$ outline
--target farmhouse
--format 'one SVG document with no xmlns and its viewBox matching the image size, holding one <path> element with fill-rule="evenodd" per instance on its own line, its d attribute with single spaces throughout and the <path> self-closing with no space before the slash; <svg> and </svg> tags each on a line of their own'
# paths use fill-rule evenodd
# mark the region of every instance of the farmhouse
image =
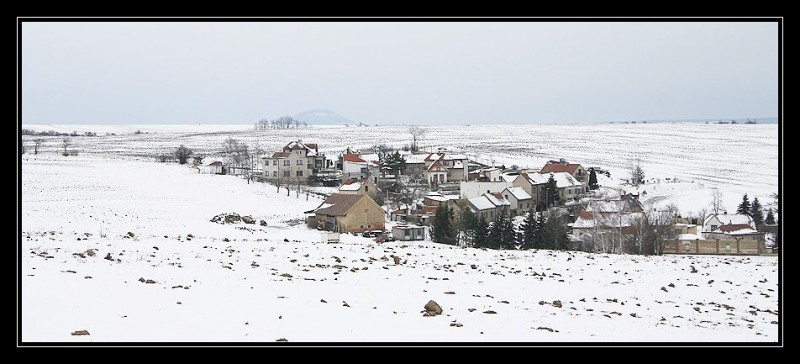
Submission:
<svg viewBox="0 0 800 364">
<path fill-rule="evenodd" d="M 384 212 L 382 208 L 369 197 L 365 195 L 335 193 L 326 199 L 320 206 L 313 210 L 305 212 L 309 215 L 307 223 L 309 226 L 324 230 L 343 232 L 361 232 L 369 230 L 384 229 L 385 225 Z"/>
<path fill-rule="evenodd" d="M 395 239 L 401 241 L 424 240 L 425 236 L 425 226 L 403 225 L 397 225 L 392 228 L 392 234 Z"/>
</svg>

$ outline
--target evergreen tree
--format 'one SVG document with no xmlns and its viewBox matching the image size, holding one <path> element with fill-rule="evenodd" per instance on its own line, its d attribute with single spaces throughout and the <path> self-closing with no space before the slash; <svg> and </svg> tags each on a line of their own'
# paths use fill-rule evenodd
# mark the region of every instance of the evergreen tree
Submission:
<svg viewBox="0 0 800 364">
<path fill-rule="evenodd" d="M 562 216 L 560 216 L 557 212 L 551 209 L 544 220 L 541 230 L 542 246 L 545 248 L 560 250 L 566 249 L 568 241 L 566 224 Z"/>
<path fill-rule="evenodd" d="M 489 224 L 482 214 L 478 219 L 473 235 L 473 246 L 477 248 L 487 248 L 489 244 L 488 240 Z"/>
<path fill-rule="evenodd" d="M 461 215 L 458 222 L 458 230 L 460 230 L 459 237 L 459 242 L 464 246 L 472 246 L 474 242 L 475 231 L 477 227 L 478 221 L 478 217 L 467 207 Z"/>
<path fill-rule="evenodd" d="M 504 210 L 502 210 L 498 213 L 497 218 L 492 227 L 489 234 L 490 245 L 496 249 L 509 249 L 513 248 L 516 241 L 514 228 L 512 222 L 506 215 Z"/>
<path fill-rule="evenodd" d="M 595 173 L 594 167 L 590 167 L 589 170 L 589 176 L 588 187 L 592 190 L 598 189 L 599 188 L 597 180 L 596 171 Z"/>
<path fill-rule="evenodd" d="M 457 241 L 456 231 L 452 219 L 452 212 L 447 204 L 442 204 L 437 208 L 432 225 L 431 234 L 433 241 L 446 244 L 456 245 Z"/>
<path fill-rule="evenodd" d="M 765 219 L 764 223 L 770 225 L 774 225 L 775 223 L 775 219 L 773 211 L 770 207 L 767 211 L 766 219 Z"/>
<path fill-rule="evenodd" d="M 545 204 L 545 208 L 548 208 L 552 206 L 557 205 L 559 201 L 558 188 L 553 174 L 551 173 L 547 182 L 542 190 L 543 195 L 544 195 L 542 199 Z"/>
<path fill-rule="evenodd" d="M 757 197 L 756 197 L 751 204 L 749 212 L 751 217 L 752 217 L 756 226 L 762 225 L 764 222 L 764 218 L 763 209 Z"/>
<path fill-rule="evenodd" d="M 544 241 L 542 233 L 543 223 L 543 217 L 541 213 L 537 213 L 535 217 L 535 223 L 536 225 L 533 242 L 533 249 L 545 249 Z"/>
<path fill-rule="evenodd" d="M 528 212 L 528 213 L 521 227 L 522 231 L 522 238 L 521 245 L 523 249 L 530 249 L 535 247 L 536 240 L 536 236 L 538 229 L 538 223 L 537 219 L 533 210 Z"/>
<path fill-rule="evenodd" d="M 751 204 L 750 203 L 747 194 L 744 194 L 742 202 L 738 205 L 736 212 L 738 214 L 750 215 Z"/>
<path fill-rule="evenodd" d="M 405 160 L 399 153 L 399 151 L 395 151 L 394 153 L 387 153 L 385 157 L 384 157 L 381 164 L 389 169 L 395 174 L 405 169 Z"/>
</svg>

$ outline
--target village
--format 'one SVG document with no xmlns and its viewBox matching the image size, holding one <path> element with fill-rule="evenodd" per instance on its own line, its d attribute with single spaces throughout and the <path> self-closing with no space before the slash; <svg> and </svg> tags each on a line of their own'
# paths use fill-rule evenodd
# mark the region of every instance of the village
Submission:
<svg viewBox="0 0 800 364">
<path fill-rule="evenodd" d="M 746 194 L 735 214 L 713 201 L 711 210 L 682 217 L 676 205 L 648 205 L 642 202 L 636 187 L 646 183 L 641 166 L 632 163 L 628 189 L 603 187 L 598 181 L 598 174 L 607 181 L 610 174 L 600 166 L 587 166 L 561 157 L 547 161 L 540 169 L 482 163 L 446 148 L 424 151 L 417 147 L 417 139 L 412 130 L 413 144 L 400 150 L 381 144 L 358 150 L 349 147 L 340 153 L 323 154 L 319 145 L 298 140 L 290 141 L 280 149 L 255 156 L 236 140 L 226 140 L 222 158 L 196 166 L 199 173 L 240 175 L 250 180 L 271 184 L 297 196 L 315 194 L 325 199 L 319 206 L 305 212 L 304 220 L 308 228 L 320 230 L 323 242 L 339 242 L 339 234 L 351 234 L 374 238 L 376 242 L 425 240 L 467 247 L 499 249 L 550 249 L 633 254 L 761 254 L 778 251 L 779 237 L 766 238 L 766 233 L 774 234 L 778 229 L 772 210 L 763 211 L 757 197 L 751 205 Z"/>
</svg>

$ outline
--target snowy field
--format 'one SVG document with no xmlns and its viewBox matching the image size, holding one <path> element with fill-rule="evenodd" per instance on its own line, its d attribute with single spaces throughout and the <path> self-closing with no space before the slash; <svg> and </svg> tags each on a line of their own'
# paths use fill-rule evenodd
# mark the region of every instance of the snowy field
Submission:
<svg viewBox="0 0 800 364">
<path fill-rule="evenodd" d="M 319 205 L 320 199 L 277 193 L 272 185 L 252 184 L 232 176 L 201 175 L 184 166 L 157 163 L 145 153 L 172 149 L 178 144 L 211 151 L 228 135 L 245 139 L 247 134 L 235 131 L 190 133 L 155 128 L 146 134 L 75 139 L 82 154 L 65 158 L 52 153 L 22 156 L 21 216 L 22 338 L 24 342 L 184 341 L 327 342 L 617 342 L 778 342 L 778 262 L 776 256 L 672 256 L 650 257 L 544 251 L 496 251 L 457 248 L 428 242 L 375 244 L 367 238 L 344 235 L 340 244 L 319 243 L 320 234 L 297 223 L 303 212 Z M 682 130 L 686 125 L 609 126 L 614 136 L 630 135 L 630 153 L 595 126 L 558 127 L 571 132 L 554 134 L 553 127 L 513 127 L 484 132 L 477 128 L 432 127 L 425 143 L 439 142 L 468 150 L 487 149 L 510 161 L 533 167 L 554 156 L 565 156 L 588 165 L 608 165 L 614 177 L 627 156 L 652 149 L 645 157 L 648 176 L 677 176 L 696 186 L 721 186 L 732 208 L 740 190 L 764 197 L 777 190 L 777 126 L 697 126 L 708 138 Z M 262 145 L 273 149 L 292 137 L 320 142 L 323 149 L 366 146 L 367 135 L 393 135 L 397 139 L 373 140 L 401 145 L 409 142 L 400 127 L 264 131 Z M 267 226 L 238 224 L 222 225 L 209 221 L 214 215 L 231 211 L 265 221 Z M 423 307 L 430 299 L 441 305 L 443 314 L 423 318 Z M 501 142 L 502 138 L 525 132 L 534 141 Z M 726 145 L 745 133 L 753 133 L 737 147 Z M 724 151 L 710 153 L 718 142 Z M 670 140 L 685 143 L 671 148 Z M 89 335 L 70 335 L 84 329 Z M 85 129 L 100 132 L 99 126 Z"/>
<path fill-rule="evenodd" d="M 778 124 L 727 125 L 682 123 L 672 124 L 651 124 L 508 125 L 446 125 L 426 126 L 427 133 L 420 143 L 423 149 L 434 151 L 440 146 L 464 153 L 472 159 L 483 163 L 539 169 L 550 159 L 564 158 L 587 167 L 594 166 L 609 170 L 612 178 L 606 184 L 615 187 L 630 176 L 629 162 L 638 157 L 649 182 L 638 191 L 645 192 L 642 199 L 660 203 L 676 203 L 682 213 L 695 212 L 710 205 L 713 188 L 718 188 L 722 192 L 725 207 L 733 212 L 746 192 L 751 200 L 757 196 L 765 209 L 773 204 L 772 194 L 778 192 Z M 117 126 L 95 125 L 23 125 L 26 129 L 66 132 L 96 132 L 100 137 L 73 137 L 74 148 L 85 154 L 135 157 L 152 161 L 160 153 L 172 153 L 180 143 L 210 156 L 220 152 L 224 138 L 233 137 L 253 145 L 256 141 L 266 151 L 277 150 L 290 141 L 297 139 L 319 143 L 322 152 L 341 153 L 348 146 L 358 149 L 381 143 L 397 147 L 412 144 L 406 126 L 319 126 L 302 129 L 254 131 L 250 125 L 137 125 Z M 46 138 L 44 149 L 52 154 L 58 147 L 60 138 Z M 30 142 L 33 137 L 25 136 L 24 140 Z M 143 134 L 134 134 L 138 129 Z"/>
</svg>

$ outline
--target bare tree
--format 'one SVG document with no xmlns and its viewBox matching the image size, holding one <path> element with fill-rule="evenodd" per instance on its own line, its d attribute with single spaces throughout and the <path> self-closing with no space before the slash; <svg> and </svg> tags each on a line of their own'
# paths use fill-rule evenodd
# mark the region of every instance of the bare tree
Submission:
<svg viewBox="0 0 800 364">
<path fill-rule="evenodd" d="M 714 188 L 712 192 L 712 195 L 711 210 L 713 214 L 718 214 L 725 210 L 724 209 L 724 208 L 722 200 L 723 196 L 722 192 L 718 189 Z"/>
<path fill-rule="evenodd" d="M 205 154 L 195 153 L 192 155 L 193 166 L 197 167 L 201 165 L 202 164 L 202 160 L 205 158 Z"/>
<path fill-rule="evenodd" d="M 64 137 L 61 144 L 63 148 L 63 154 L 64 156 L 68 156 L 69 155 L 67 150 L 71 144 L 71 138 L 67 137 Z"/>
<path fill-rule="evenodd" d="M 33 140 L 34 144 L 34 154 L 38 154 L 38 152 L 43 142 L 43 139 L 39 138 Z"/>
<path fill-rule="evenodd" d="M 222 152 L 226 157 L 228 163 L 236 167 L 240 167 L 247 162 L 248 164 L 251 160 L 248 146 L 237 139 L 230 137 L 223 142 L 223 148 Z"/>
<path fill-rule="evenodd" d="M 412 137 L 412 142 L 411 151 L 418 151 L 418 146 L 417 142 L 423 138 L 427 132 L 427 129 L 414 125 L 408 126 L 408 131 Z"/>
<path fill-rule="evenodd" d="M 652 254 L 657 255 L 663 254 L 665 243 L 676 238 L 676 236 L 672 228 L 673 218 L 678 214 L 678 209 L 673 203 L 662 209 L 655 209 L 651 210 L 646 214 L 647 232 L 642 249 L 642 254 L 648 255 Z"/>
<path fill-rule="evenodd" d="M 179 164 L 186 164 L 188 159 L 192 156 L 193 152 L 190 148 L 183 146 L 185 145 L 181 145 L 175 150 L 175 155 L 178 160 Z"/>
<path fill-rule="evenodd" d="M 24 142 L 22 141 L 20 141 L 19 146 L 20 144 L 20 148 L 21 154 L 25 154 L 26 150 L 26 147 Z"/>
<path fill-rule="evenodd" d="M 635 158 L 637 159 L 631 161 L 630 163 L 631 177 L 630 181 L 632 185 L 637 186 L 644 184 L 645 176 L 641 166 L 641 162 L 640 158 Z"/>
</svg>

